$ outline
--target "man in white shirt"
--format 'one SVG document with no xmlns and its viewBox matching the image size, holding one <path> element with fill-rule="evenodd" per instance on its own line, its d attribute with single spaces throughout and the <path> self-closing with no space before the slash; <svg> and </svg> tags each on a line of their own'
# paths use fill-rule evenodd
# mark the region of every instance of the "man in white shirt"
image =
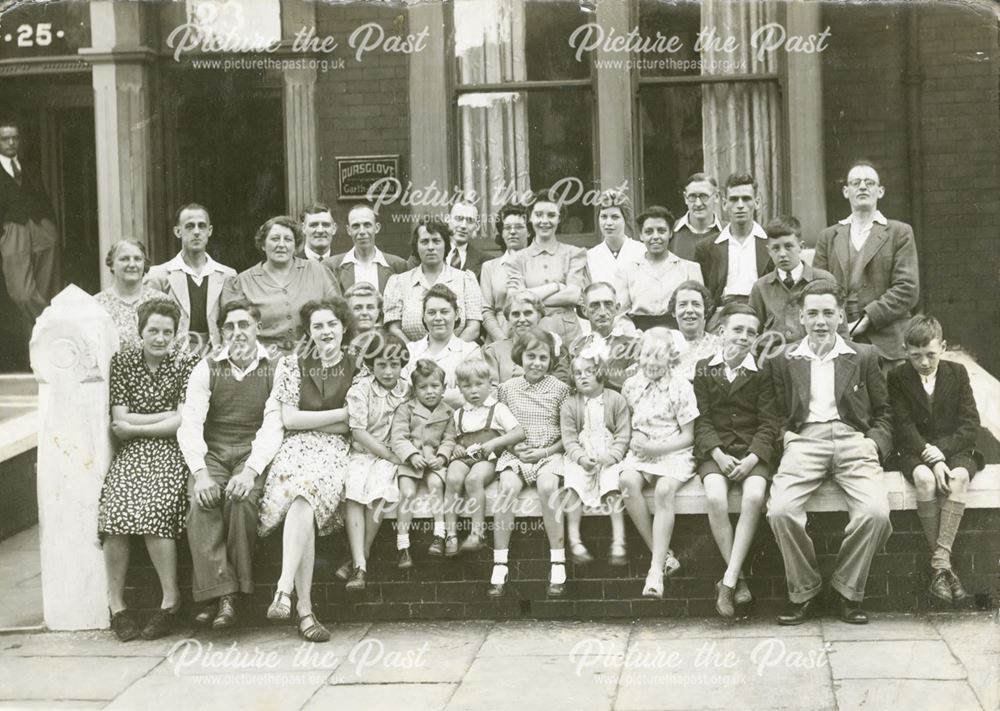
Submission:
<svg viewBox="0 0 1000 711">
<path fill-rule="evenodd" d="M 38 170 L 23 164 L 19 155 L 20 143 L 20 130 L 16 120 L 0 117 L 0 258 L 7 290 L 11 300 L 23 315 L 30 326 L 38 317 L 58 288 L 58 256 L 59 234 L 55 224 L 55 215 Z"/>
<path fill-rule="evenodd" d="M 878 173 L 870 163 L 862 161 L 854 164 L 849 171 L 842 192 L 851 205 L 851 215 L 822 231 L 817 244 L 812 266 L 830 271 L 846 291 L 846 315 L 852 340 L 872 344 L 877 348 L 888 370 L 894 362 L 905 358 L 903 335 L 919 295 L 919 272 L 917 252 L 912 228 L 906 223 L 887 219 L 877 208 L 878 200 L 886 194 Z"/>
<path fill-rule="evenodd" d="M 701 266 L 703 278 L 717 305 L 733 300 L 746 303 L 755 282 L 774 268 L 767 250 L 767 235 L 764 229 L 754 218 L 759 206 L 756 182 L 750 174 L 736 174 L 730 175 L 726 182 L 725 205 L 730 221 L 715 240 L 699 242 L 696 249 L 696 260 Z"/>
<path fill-rule="evenodd" d="M 325 259 L 323 263 L 334 275 L 340 285 L 342 293 L 346 293 L 355 283 L 366 282 L 373 284 L 378 290 L 380 294 L 384 293 L 386 283 L 391 275 L 403 273 L 408 270 L 406 261 L 399 257 L 382 252 L 375 244 L 376 236 L 380 230 L 381 226 L 373 209 L 367 205 L 358 203 L 348 211 L 347 230 L 353 244 L 351 250 Z"/>
<path fill-rule="evenodd" d="M 848 500 L 849 520 L 830 583 L 836 615 L 844 622 L 864 625 L 869 619 L 861 607 L 871 562 L 891 534 L 888 499 L 880 461 L 892 451 L 892 434 L 887 388 L 874 347 L 849 343 L 837 334 L 845 304 L 842 290 L 833 281 L 821 280 L 810 283 L 800 295 L 801 320 L 807 335 L 795 348 L 785 349 L 767 360 L 767 372 L 772 383 L 785 451 L 773 478 L 767 516 L 784 561 L 790 601 L 789 610 L 777 618 L 780 625 L 797 625 L 818 614 L 821 601 L 822 581 L 812 541 L 806 531 L 806 502 L 829 475 L 840 488 Z"/>
<path fill-rule="evenodd" d="M 632 209 L 631 202 L 627 195 L 617 190 L 607 190 L 600 195 L 598 201 L 597 219 L 603 241 L 587 251 L 588 268 L 591 282 L 617 283 L 629 266 L 643 259 L 647 250 L 643 243 L 629 237 L 627 233 L 632 229 Z"/>
<path fill-rule="evenodd" d="M 204 206 L 191 202 L 178 210 L 173 230 L 175 236 L 181 242 L 181 250 L 171 261 L 151 267 L 144 280 L 147 285 L 168 295 L 177 303 L 181 311 L 181 319 L 177 329 L 179 337 L 188 337 L 188 347 L 195 352 L 204 352 L 220 345 L 221 339 L 217 323 L 221 292 L 226 279 L 237 275 L 235 270 L 217 262 L 207 253 L 207 245 L 213 231 L 209 213 Z"/>
<path fill-rule="evenodd" d="M 263 490 L 265 469 L 280 447 L 284 435 L 278 402 L 270 398 L 275 368 L 265 348 L 256 341 L 261 312 L 247 301 L 238 300 L 225 304 L 219 317 L 225 345 L 219 353 L 204 359 L 193 369 L 188 383 L 177 440 L 190 472 L 188 491 L 190 499 L 187 532 L 192 559 L 192 591 L 195 602 L 209 604 L 195 617 L 196 623 L 222 629 L 235 626 L 240 605 L 238 595 L 253 593 L 253 556 L 256 540 L 260 497 Z"/>
<path fill-rule="evenodd" d="M 314 202 L 301 211 L 300 218 L 304 239 L 303 249 L 296 256 L 321 262 L 332 256 L 332 240 L 338 228 L 329 207 L 319 202 Z"/>
<path fill-rule="evenodd" d="M 673 236 L 670 247 L 671 252 L 684 259 L 694 262 L 698 243 L 703 241 L 713 239 L 719 235 L 723 228 L 716 211 L 718 200 L 718 184 L 714 177 L 702 172 L 693 173 L 687 180 L 683 192 L 684 200 L 688 211 L 673 224 Z"/>
</svg>

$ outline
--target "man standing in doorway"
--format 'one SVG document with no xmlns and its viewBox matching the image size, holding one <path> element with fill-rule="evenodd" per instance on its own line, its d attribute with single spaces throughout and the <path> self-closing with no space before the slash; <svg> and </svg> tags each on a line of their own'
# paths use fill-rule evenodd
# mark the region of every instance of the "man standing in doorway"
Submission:
<svg viewBox="0 0 1000 711">
<path fill-rule="evenodd" d="M 306 207 L 300 214 L 300 218 L 304 240 L 303 249 L 295 256 L 322 262 L 332 256 L 332 240 L 338 228 L 329 207 L 319 202 L 314 202 Z"/>
<path fill-rule="evenodd" d="M 851 205 L 851 215 L 821 232 L 812 265 L 831 272 L 846 292 L 846 313 L 851 340 L 873 344 L 886 365 L 905 358 L 903 335 L 919 294 L 918 258 L 912 228 L 906 223 L 887 219 L 877 208 L 878 200 L 886 194 L 876 170 L 869 162 L 859 161 L 849 170 L 843 194 Z"/>
<path fill-rule="evenodd" d="M 207 245 L 213 230 L 208 210 L 200 204 L 189 203 L 178 210 L 173 232 L 181 244 L 181 250 L 171 261 L 151 267 L 145 279 L 147 285 L 170 296 L 181 309 L 181 319 L 177 331 L 179 336 L 187 336 L 192 349 L 207 352 L 206 346 L 219 347 L 221 339 L 217 323 L 221 292 L 226 278 L 237 276 L 235 270 L 217 262 L 207 253 Z"/>
<path fill-rule="evenodd" d="M 387 281 L 392 274 L 399 274 L 409 270 L 406 261 L 394 255 L 384 253 L 376 247 L 375 240 L 381 226 L 373 209 L 366 204 L 356 204 L 349 210 L 347 222 L 347 231 L 354 245 L 348 252 L 335 255 L 323 261 L 323 265 L 333 273 L 341 288 L 342 293 L 346 293 L 355 283 L 368 282 L 377 288 L 379 293 L 383 294 Z"/>
<path fill-rule="evenodd" d="M 19 154 L 20 144 L 20 127 L 14 119 L 0 118 L 0 256 L 7 289 L 11 299 L 31 325 L 40 314 L 58 289 L 57 256 L 59 235 L 55 225 L 55 215 L 37 169 L 22 164 Z"/>
</svg>

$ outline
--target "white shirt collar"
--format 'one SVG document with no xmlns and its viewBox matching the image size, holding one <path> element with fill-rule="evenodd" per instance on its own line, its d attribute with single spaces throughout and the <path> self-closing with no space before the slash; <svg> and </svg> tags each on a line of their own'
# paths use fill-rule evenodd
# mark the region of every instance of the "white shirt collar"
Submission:
<svg viewBox="0 0 1000 711">
<path fill-rule="evenodd" d="M 881 225 L 886 226 L 887 224 L 887 219 L 880 211 L 876 209 L 872 221 Z M 839 220 L 839 224 L 846 225 L 850 225 L 852 222 L 852 215 L 848 215 L 845 219 Z"/>
<path fill-rule="evenodd" d="M 3 168 L 12 178 L 14 177 L 13 162 L 15 160 L 17 160 L 17 156 L 11 157 L 0 155 L 0 164 L 2 164 Z"/>
<path fill-rule="evenodd" d="M 447 284 L 454 283 L 456 279 L 460 277 L 461 271 L 445 263 L 441 274 L 438 278 L 435 284 L 442 283 Z M 411 287 L 419 284 L 429 289 L 431 285 L 427 281 L 422 267 L 419 265 L 410 270 L 411 278 Z"/>
<path fill-rule="evenodd" d="M 389 269 L 389 265 L 382 251 L 375 246 L 372 262 L 383 266 Z M 344 256 L 342 263 L 347 264 L 359 264 L 360 262 L 356 256 L 354 247 L 352 247 Z"/>
<path fill-rule="evenodd" d="M 673 230 L 675 232 L 684 227 L 686 227 L 695 234 L 704 234 L 714 228 L 721 232 L 723 228 L 721 223 L 717 215 L 713 215 L 714 220 L 707 231 L 703 232 L 696 232 L 693 228 L 688 218 L 690 213 L 686 213 L 675 222 Z"/>
<path fill-rule="evenodd" d="M 320 254 L 314 251 L 307 245 L 305 245 L 303 251 L 304 254 L 307 258 L 312 259 L 319 261 L 329 258 L 332 254 L 332 250 L 328 250 L 324 254 Z"/>
<path fill-rule="evenodd" d="M 767 239 L 767 234 L 763 227 L 755 221 L 753 221 L 750 236 L 765 240 Z M 731 236 L 730 225 L 726 225 L 726 227 L 722 229 L 719 235 L 714 242 L 719 244 L 730 239 Z"/>
<path fill-rule="evenodd" d="M 800 261 L 798 265 L 789 272 L 784 272 L 780 269 L 776 269 L 779 280 L 783 281 L 786 275 L 790 274 L 793 280 L 797 282 L 802 279 L 802 277 L 804 270 L 804 263 Z"/>
<path fill-rule="evenodd" d="M 260 361 L 269 359 L 269 352 L 258 340 L 256 353 L 254 359 L 248 367 L 247 371 L 253 370 Z M 225 345 L 212 357 L 215 361 L 220 362 L 225 360 L 229 360 L 229 346 Z"/>
<path fill-rule="evenodd" d="M 491 393 L 483 402 L 480 406 L 475 406 L 465 403 L 462 405 L 462 409 L 466 412 L 471 412 L 480 408 L 488 408 L 498 404 L 497 398 Z"/>
<path fill-rule="evenodd" d="M 206 254 L 206 262 L 201 273 L 196 273 L 183 259 L 182 253 L 178 253 L 175 257 L 168 261 L 165 265 L 166 270 L 169 272 L 178 270 L 190 275 L 195 278 L 199 278 L 210 272 L 223 272 L 222 266 Z"/>
<path fill-rule="evenodd" d="M 751 352 L 748 352 L 743 360 L 738 367 L 754 372 L 758 372 L 758 368 Z M 726 363 L 723 352 L 720 348 L 709 362 L 710 367 Z"/>
<path fill-rule="evenodd" d="M 808 337 L 804 338 L 796 348 L 791 352 L 790 356 L 801 357 L 814 361 L 826 362 L 840 355 L 856 353 L 838 333 L 835 337 L 835 346 L 822 358 L 815 354 L 809 344 Z"/>
</svg>

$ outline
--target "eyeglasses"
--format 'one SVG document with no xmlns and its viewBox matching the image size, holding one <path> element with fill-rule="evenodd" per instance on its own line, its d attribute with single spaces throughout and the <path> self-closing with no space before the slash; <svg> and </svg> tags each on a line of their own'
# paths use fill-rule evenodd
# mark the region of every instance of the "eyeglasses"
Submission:
<svg viewBox="0 0 1000 711">
<path fill-rule="evenodd" d="M 714 194 L 710 195 L 701 193 L 694 193 L 690 194 L 685 194 L 685 201 L 691 203 L 695 203 L 699 202 L 706 203 L 714 196 Z"/>
<path fill-rule="evenodd" d="M 879 185 L 878 181 L 873 179 L 856 179 L 848 181 L 848 185 L 853 188 L 858 188 L 863 185 L 868 188 L 873 188 Z"/>
</svg>

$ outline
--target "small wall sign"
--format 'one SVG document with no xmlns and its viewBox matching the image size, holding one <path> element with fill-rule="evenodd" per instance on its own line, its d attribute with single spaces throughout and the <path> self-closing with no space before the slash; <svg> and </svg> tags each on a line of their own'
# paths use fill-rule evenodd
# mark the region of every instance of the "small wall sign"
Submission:
<svg viewBox="0 0 1000 711">
<path fill-rule="evenodd" d="M 398 170 L 399 154 L 392 155 L 374 155 L 337 157 L 338 191 L 338 200 L 354 200 L 366 198 L 370 187 L 378 181 L 389 178 L 394 180 L 398 179 Z"/>
</svg>

